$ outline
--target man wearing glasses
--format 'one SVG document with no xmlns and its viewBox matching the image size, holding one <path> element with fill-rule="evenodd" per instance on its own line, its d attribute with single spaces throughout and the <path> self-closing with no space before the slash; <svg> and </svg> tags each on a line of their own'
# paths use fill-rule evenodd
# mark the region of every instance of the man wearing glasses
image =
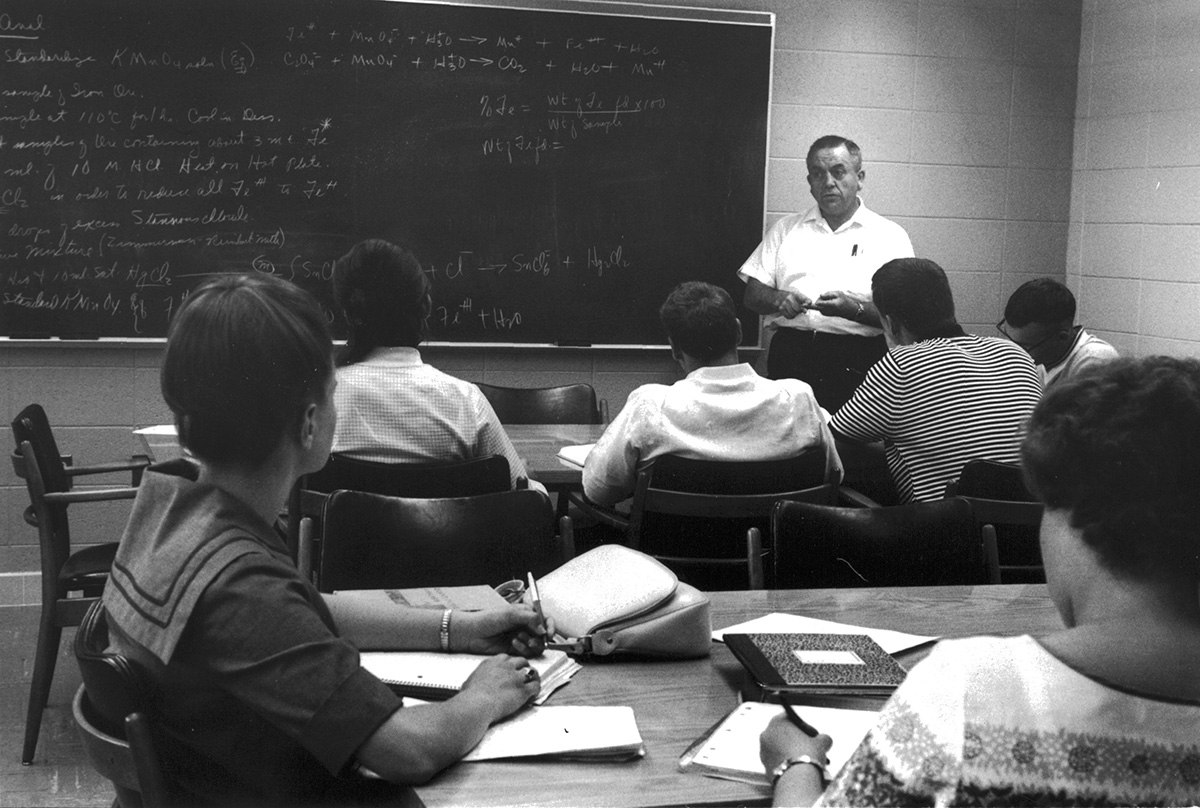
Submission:
<svg viewBox="0 0 1200 808">
<path fill-rule="evenodd" d="M 1045 388 L 1063 379 L 1076 375 L 1085 369 L 1118 358 L 1115 348 L 1074 323 L 1076 312 L 1076 301 L 1071 291 L 1064 285 L 1050 278 L 1037 278 L 1021 285 L 1007 301 L 1004 318 L 996 327 L 1001 333 L 1026 350 L 1037 365 Z"/>
</svg>

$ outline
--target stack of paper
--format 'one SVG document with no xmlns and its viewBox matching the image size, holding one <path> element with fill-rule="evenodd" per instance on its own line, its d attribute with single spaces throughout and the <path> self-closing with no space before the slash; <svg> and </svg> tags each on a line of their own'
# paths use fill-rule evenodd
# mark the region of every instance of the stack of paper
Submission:
<svg viewBox="0 0 1200 808">
<path fill-rule="evenodd" d="M 725 634 L 774 633 L 848 633 L 865 634 L 877 642 L 887 653 L 892 654 L 936 641 L 937 637 L 910 634 L 893 630 L 869 628 L 827 620 L 783 613 L 772 613 L 713 632 L 713 640 L 723 643 Z"/>
<path fill-rule="evenodd" d="M 536 707 L 522 711 L 490 728 L 478 745 L 464 757 L 463 761 L 480 761 L 508 758 L 545 757 L 563 760 L 620 761 L 643 756 L 645 751 L 632 708 L 627 706 L 561 706 L 557 707 Z"/>
<path fill-rule="evenodd" d="M 448 699 L 457 694 L 478 665 L 490 657 L 476 654 L 429 652 L 363 652 L 360 656 L 362 666 L 380 679 L 399 695 L 436 700 Z M 533 703 L 541 704 L 556 690 L 566 684 L 582 666 L 562 651 L 548 649 L 540 656 L 529 660 L 531 667 L 538 671 L 541 679 L 541 691 Z"/>
<path fill-rule="evenodd" d="M 557 457 L 570 465 L 583 469 L 587 456 L 595 445 L 594 443 L 579 445 L 570 445 L 562 447 L 559 451 Z"/>
</svg>

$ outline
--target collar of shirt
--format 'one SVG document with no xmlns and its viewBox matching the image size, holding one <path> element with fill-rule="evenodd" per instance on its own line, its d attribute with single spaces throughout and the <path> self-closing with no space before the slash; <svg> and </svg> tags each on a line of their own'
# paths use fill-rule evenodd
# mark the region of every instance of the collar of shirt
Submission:
<svg viewBox="0 0 1200 808">
<path fill-rule="evenodd" d="M 845 231 L 853 227 L 860 227 L 864 226 L 861 220 L 865 215 L 870 213 L 861 197 L 857 197 L 858 205 L 853 215 L 840 227 L 836 231 L 831 229 L 822 214 L 819 207 L 815 205 L 804 215 L 803 223 L 812 224 L 823 229 L 827 232 L 833 233 Z"/>
<path fill-rule="evenodd" d="M 734 365 L 708 366 L 698 368 L 687 375 L 688 379 L 699 381 L 709 380 L 714 381 L 724 381 L 737 380 L 745 377 L 758 375 L 751 365 L 743 362 Z"/>
<path fill-rule="evenodd" d="M 419 350 L 415 348 L 406 346 L 385 346 L 374 349 L 361 363 L 376 366 L 411 367 L 423 364 Z"/>
</svg>

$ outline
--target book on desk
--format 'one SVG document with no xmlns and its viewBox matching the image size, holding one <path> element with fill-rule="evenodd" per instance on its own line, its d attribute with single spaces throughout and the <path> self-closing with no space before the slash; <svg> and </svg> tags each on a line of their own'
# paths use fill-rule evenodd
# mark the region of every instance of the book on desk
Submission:
<svg viewBox="0 0 1200 808">
<path fill-rule="evenodd" d="M 728 648 L 747 670 L 768 700 L 772 696 L 786 697 L 790 695 L 825 696 L 887 697 L 903 682 L 906 672 L 878 643 L 865 634 L 777 633 L 748 634 L 726 633 L 723 638 Z"/>
</svg>

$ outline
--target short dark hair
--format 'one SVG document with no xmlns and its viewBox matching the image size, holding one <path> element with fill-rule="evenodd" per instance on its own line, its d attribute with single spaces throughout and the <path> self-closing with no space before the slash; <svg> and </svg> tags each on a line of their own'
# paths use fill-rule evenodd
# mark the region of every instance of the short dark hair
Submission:
<svg viewBox="0 0 1200 808">
<path fill-rule="evenodd" d="M 703 363 L 737 349 L 739 323 L 735 305 L 729 293 L 723 288 L 704 282 L 691 281 L 679 284 L 670 294 L 660 308 L 659 314 L 661 322 L 675 348 Z"/>
<path fill-rule="evenodd" d="M 323 399 L 333 371 L 331 338 L 324 313 L 312 295 L 288 282 L 269 275 L 222 275 L 196 288 L 171 321 L 160 378 L 163 397 L 173 413 L 181 445 L 202 460 L 257 468 L 266 460 L 290 431 L 299 429 L 306 405 Z"/>
<path fill-rule="evenodd" d="M 1004 320 L 1011 326 L 1020 328 L 1031 323 L 1048 324 L 1073 323 L 1076 313 L 1076 300 L 1069 288 L 1054 279 L 1046 277 L 1033 279 L 1024 283 L 1015 290 L 1008 300 L 1004 312 Z"/>
<path fill-rule="evenodd" d="M 334 263 L 332 282 L 334 299 L 350 329 L 346 348 L 339 357 L 338 365 L 347 365 L 360 361 L 376 348 L 382 346 L 398 346 L 417 347 L 426 335 L 425 299 L 430 294 L 431 283 L 416 257 L 410 250 L 380 239 L 361 241 Z"/>
<path fill-rule="evenodd" d="M 862 170 L 862 155 L 860 147 L 853 141 L 843 136 L 830 134 L 821 137 L 812 143 L 806 157 L 806 167 L 811 166 L 817 152 L 827 149 L 835 149 L 844 145 L 853 159 L 855 170 Z"/>
<path fill-rule="evenodd" d="M 963 336 L 964 332 L 956 319 L 953 297 L 945 271 L 932 260 L 911 257 L 890 260 L 874 273 L 872 280 L 872 296 L 874 304 L 881 315 L 891 316 L 904 326 L 919 340 L 941 337 Z"/>
<path fill-rule="evenodd" d="M 1171 569 L 1200 569 L 1200 360 L 1156 356 L 1139 359 L 1121 358 L 1052 386 L 1034 410 L 1021 450 L 1029 488 L 1050 508 L 1068 510 L 1071 524 L 1113 573 L 1142 578 Z"/>
</svg>

